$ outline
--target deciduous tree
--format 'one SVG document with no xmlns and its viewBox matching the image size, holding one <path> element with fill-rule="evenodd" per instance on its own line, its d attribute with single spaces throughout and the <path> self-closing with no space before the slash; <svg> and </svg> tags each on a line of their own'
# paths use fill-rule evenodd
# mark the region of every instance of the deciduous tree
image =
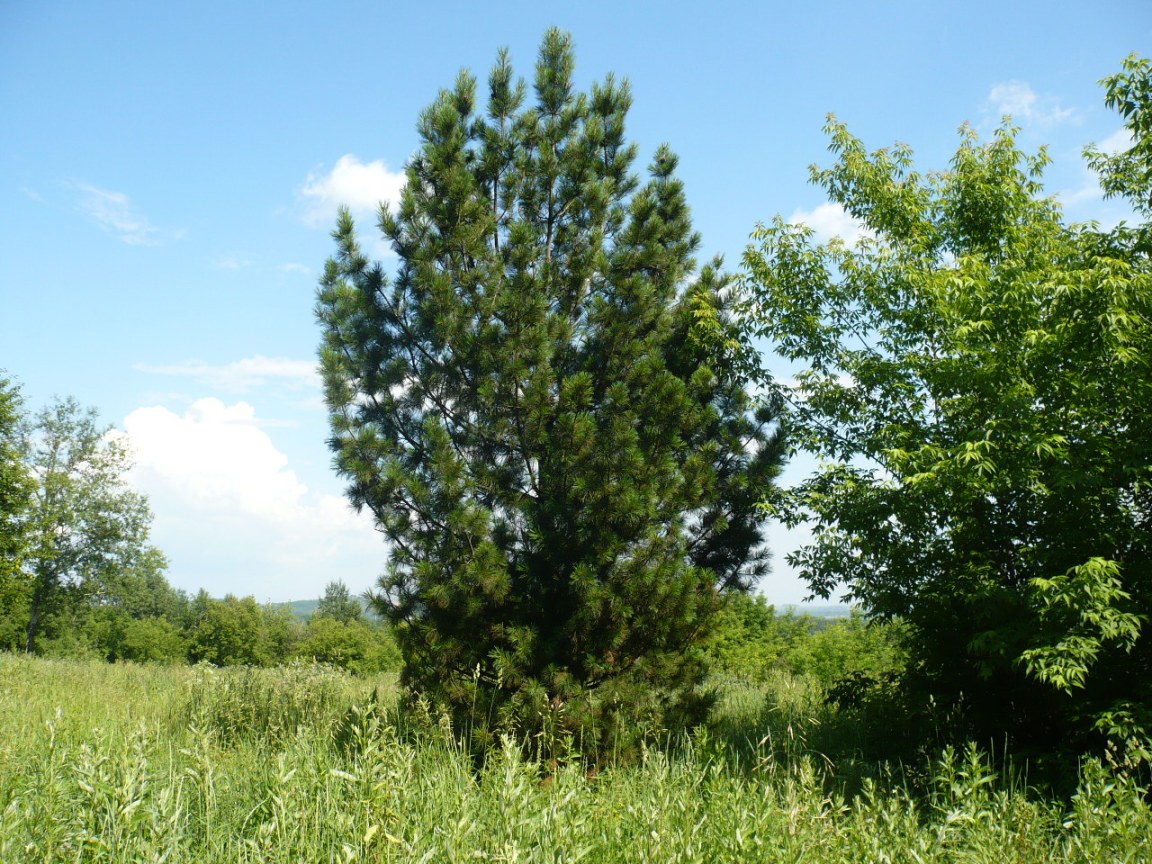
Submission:
<svg viewBox="0 0 1152 864">
<path fill-rule="evenodd" d="M 21 441 L 21 424 L 24 417 L 20 388 L 10 379 L 0 374 L 0 647 L 13 648 L 24 644 L 12 622 L 23 619 L 28 601 L 23 574 L 23 565 L 28 545 L 26 513 L 31 503 L 33 481 L 25 461 Z"/>
<path fill-rule="evenodd" d="M 802 369 L 793 387 L 781 388 L 793 405 L 797 445 L 819 456 L 821 467 L 801 484 L 769 501 L 777 514 L 813 523 L 813 541 L 792 558 L 820 597 L 842 590 L 875 615 L 903 618 L 910 624 L 919 679 L 940 703 L 962 706 L 969 734 L 1000 741 L 1009 732 L 1019 748 L 1078 742 L 1094 730 L 1145 747 L 1152 727 L 1152 644 L 1146 632 L 1152 609 L 1152 276 L 1148 224 L 1103 231 L 1096 225 L 1069 225 L 1040 184 L 1046 156 L 1021 153 L 1008 120 L 986 143 L 965 129 L 950 170 L 922 175 L 905 146 L 871 152 L 834 119 L 828 126 L 836 164 L 812 178 L 868 230 L 856 246 L 814 243 L 810 230 L 778 220 L 758 229 L 745 258 L 757 332 Z M 1118 156 L 1088 151 L 1108 193 L 1124 196 L 1147 217 L 1152 193 L 1152 77 L 1148 61 L 1131 57 L 1122 73 L 1106 81 L 1109 103 L 1120 109 L 1134 144 Z"/>
<path fill-rule="evenodd" d="M 230 594 L 221 599 L 212 598 L 202 591 L 191 601 L 190 622 L 187 630 L 189 658 L 192 662 L 201 662 L 219 666 L 249 665 L 254 666 L 269 666 L 286 659 L 290 650 L 287 644 L 290 639 L 290 614 L 287 610 L 260 606 L 252 595 L 240 598 Z"/>
<path fill-rule="evenodd" d="M 33 495 L 23 525 L 29 544 L 24 569 L 27 609 L 24 650 L 33 651 L 46 621 L 72 601 L 99 602 L 133 573 L 164 568 L 163 556 L 148 543 L 151 514 L 146 498 L 128 485 L 125 476 L 132 463 L 127 442 L 110 428 L 99 425 L 95 409 L 84 409 L 70 398 L 48 406 L 22 427 L 21 448 L 28 470 L 34 482 Z"/>
</svg>

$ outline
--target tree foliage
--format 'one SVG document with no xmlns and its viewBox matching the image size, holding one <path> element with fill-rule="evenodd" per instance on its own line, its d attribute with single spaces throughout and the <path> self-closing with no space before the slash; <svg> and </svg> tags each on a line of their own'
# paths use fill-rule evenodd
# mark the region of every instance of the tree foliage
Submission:
<svg viewBox="0 0 1152 864">
<path fill-rule="evenodd" d="M 820 597 L 841 590 L 875 615 L 904 618 L 912 635 L 918 680 L 944 703 L 963 705 L 968 734 L 1013 735 L 1018 747 L 1079 741 L 1092 730 L 1135 740 L 1152 732 L 1152 644 L 1146 633 L 1152 606 L 1152 278 L 1147 226 L 1067 225 L 1056 202 L 1042 194 L 1041 175 L 1047 156 L 1021 153 L 1008 120 L 984 143 L 966 128 L 949 171 L 921 175 L 905 146 L 870 153 L 841 123 L 829 120 L 833 167 L 813 170 L 813 179 L 868 230 L 854 248 L 837 241 L 816 245 L 808 228 L 776 222 L 759 228 L 745 257 L 755 330 L 801 368 L 793 387 L 780 387 L 792 404 L 796 445 L 820 457 L 820 466 L 807 480 L 768 501 L 773 511 L 792 523 L 811 520 L 814 540 L 792 558 Z M 1105 189 L 1149 215 L 1152 139 L 1152 75 L 1148 61 L 1130 57 L 1122 73 L 1106 81 L 1108 103 L 1120 109 L 1134 143 L 1119 155 L 1087 151 Z"/>
<path fill-rule="evenodd" d="M 319 602 L 313 618 L 330 618 L 345 623 L 360 622 L 363 616 L 363 607 L 359 601 L 352 597 L 345 583 L 338 580 L 327 583 L 324 595 Z"/>
<path fill-rule="evenodd" d="M 324 332 L 321 354 L 336 462 L 356 506 L 370 509 L 390 543 L 390 564 L 380 586 L 377 607 L 403 626 L 396 630 L 406 661 L 405 680 L 484 734 L 488 721 L 518 717 L 528 728 L 546 713 L 594 747 L 596 736 L 650 699 L 650 718 L 662 716 L 654 692 L 677 704 L 698 678 L 700 668 L 686 651 L 708 625 L 719 592 L 743 588 L 762 572 L 765 560 L 755 503 L 778 469 L 781 454 L 770 408 L 753 415 L 743 378 L 726 344 L 694 324 L 701 310 L 710 322 L 728 322 L 728 279 L 715 263 L 696 272 L 693 256 L 698 246 L 671 150 L 659 148 L 645 183 L 631 171 L 637 148 L 624 139 L 630 89 L 610 76 L 585 94 L 575 91 L 571 39 L 550 30 L 541 47 L 531 100 L 504 52 L 490 75 L 487 104 L 478 102 L 476 80 L 466 72 L 420 116 L 420 147 L 406 168 L 407 183 L 394 212 L 382 207 L 378 224 L 399 260 L 393 278 L 363 254 L 347 211 L 333 233 L 339 248 L 322 281 L 317 312 Z"/>
<path fill-rule="evenodd" d="M 126 441 L 98 423 L 95 409 L 83 409 L 74 399 L 56 401 L 22 424 L 20 443 L 22 457 L 33 482 L 32 498 L 22 523 L 28 546 L 22 580 L 25 604 L 25 651 L 33 652 L 46 624 L 61 616 L 61 627 L 72 603 L 96 605 L 114 601 L 116 585 L 137 579 L 147 580 L 159 574 L 165 565 L 162 555 L 148 543 L 151 514 L 146 498 L 128 486 L 124 475 L 132 464 Z"/>
<path fill-rule="evenodd" d="M 260 606 L 252 596 L 240 598 L 230 594 L 221 599 L 214 599 L 202 591 L 192 600 L 188 633 L 190 661 L 220 666 L 266 666 L 287 658 L 286 652 L 277 651 L 279 641 L 274 631 L 285 626 L 282 620 L 280 628 L 270 627 L 268 610 Z"/>
<path fill-rule="evenodd" d="M 0 374 L 0 610 L 10 615 L 12 610 L 23 605 L 22 570 L 28 544 L 26 514 L 30 504 L 34 484 L 25 462 L 20 442 L 23 405 L 19 387 L 12 381 Z M 0 646 L 7 641 L 5 635 L 10 626 L 6 623 L 0 625 Z"/>
<path fill-rule="evenodd" d="M 386 625 L 373 624 L 361 619 L 343 620 L 334 617 L 317 615 L 310 620 L 294 650 L 296 656 L 303 659 L 340 667 L 356 673 L 369 674 L 384 671 L 397 671 L 401 664 L 401 658 L 390 628 Z"/>
<path fill-rule="evenodd" d="M 806 637 L 810 630 L 810 619 L 789 614 L 778 614 L 762 595 L 735 594 L 727 598 L 705 642 L 705 650 L 712 676 L 738 678 L 750 681 L 764 681 L 775 671 L 792 668 L 785 658 L 799 641 Z"/>
</svg>

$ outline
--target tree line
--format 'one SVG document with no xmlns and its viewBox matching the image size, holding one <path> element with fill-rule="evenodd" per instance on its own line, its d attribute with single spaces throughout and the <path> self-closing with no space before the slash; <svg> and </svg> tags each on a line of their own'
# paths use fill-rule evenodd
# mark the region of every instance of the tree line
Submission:
<svg viewBox="0 0 1152 864">
<path fill-rule="evenodd" d="M 398 653 L 391 633 L 354 598 L 342 581 L 331 581 L 310 620 L 298 622 L 285 605 L 259 604 L 252 596 L 213 598 L 203 591 L 192 596 L 171 586 L 165 578 L 166 559 L 148 540 L 152 515 L 146 499 L 126 482 L 132 457 L 126 440 L 114 428 L 99 424 L 95 409 L 82 408 L 74 399 L 58 400 L 31 417 L 25 414 L 19 386 L 0 376 L 0 623 L 0 650 L 120 661 L 270 666 L 296 660 L 321 662 L 363 673 L 398 668 Z"/>
<path fill-rule="evenodd" d="M 4 460 L 0 467 L 6 517 L 0 539 L 6 552 L 0 590 L 0 650 L 52 657 L 90 658 L 113 662 L 265 667 L 312 661 L 362 674 L 400 670 L 401 657 L 392 628 L 338 579 L 327 584 L 323 596 L 302 614 L 287 604 L 259 604 L 253 596 L 213 598 L 203 591 L 191 595 L 170 585 L 164 574 L 168 562 L 148 538 L 152 515 L 145 499 L 125 482 L 132 458 L 116 428 L 99 424 L 95 409 L 81 407 L 75 399 L 59 400 L 31 417 L 24 415 L 20 390 L 10 379 L 0 378 L 0 409 L 4 418 Z M 900 666 L 900 649 L 894 633 L 865 627 L 861 616 L 831 621 L 778 613 L 763 597 L 731 596 L 701 646 L 711 674 L 752 682 L 764 681 L 776 672 L 810 676 L 829 686 L 844 672 L 888 673 Z M 53 549 L 51 538 L 58 538 L 63 551 Z"/>
</svg>

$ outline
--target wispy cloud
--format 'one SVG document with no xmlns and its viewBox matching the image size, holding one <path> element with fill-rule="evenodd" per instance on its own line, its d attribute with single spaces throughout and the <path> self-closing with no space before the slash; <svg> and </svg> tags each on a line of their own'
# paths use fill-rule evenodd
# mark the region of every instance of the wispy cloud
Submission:
<svg viewBox="0 0 1152 864">
<path fill-rule="evenodd" d="M 1098 205 L 1102 202 L 1104 194 L 1097 177 L 1086 169 L 1081 173 L 1079 185 L 1063 189 L 1057 191 L 1056 196 L 1065 207 L 1076 208 L 1086 204 L 1093 205 Z"/>
<path fill-rule="evenodd" d="M 1079 170 L 1078 181 L 1056 191 L 1055 195 L 1065 208 L 1068 215 L 1077 221 L 1094 221 L 1107 231 L 1123 221 L 1130 221 L 1134 216 L 1130 203 L 1119 197 L 1108 199 L 1100 184 L 1100 177 L 1086 165 L 1082 165 Z M 1134 143 L 1128 128 L 1121 128 L 1092 145 L 1100 152 L 1114 156 L 1130 149 Z"/>
<path fill-rule="evenodd" d="M 318 389 L 322 385 L 315 361 L 283 358 L 272 358 L 258 355 L 222 365 L 214 365 L 195 361 L 163 365 L 138 364 L 135 368 L 146 373 L 190 378 L 218 392 L 231 393 L 246 393 L 257 387 L 277 382 L 298 388 Z"/>
<path fill-rule="evenodd" d="M 1073 109 L 1061 107 L 1055 97 L 1038 95 L 1028 83 L 1016 80 L 995 84 L 991 89 L 985 103 L 985 110 L 997 118 L 1010 114 L 1016 122 L 1040 125 L 1054 125 L 1060 123 L 1080 120 L 1077 112 Z"/>
<path fill-rule="evenodd" d="M 215 261 L 215 266 L 219 269 L 237 271 L 248 268 L 252 265 L 253 261 L 237 256 L 226 256 Z"/>
<path fill-rule="evenodd" d="M 869 233 L 863 223 L 848 214 L 840 204 L 827 202 L 810 210 L 798 209 L 793 212 L 788 221 L 795 225 L 803 224 L 813 230 L 816 240 L 823 243 L 835 237 L 839 238 L 848 246 L 852 246 Z"/>
<path fill-rule="evenodd" d="M 178 231 L 162 231 L 140 212 L 126 193 L 104 189 L 84 183 L 67 184 L 80 195 L 76 206 L 90 220 L 128 245 L 147 246 L 157 246 L 170 239 L 176 239 L 183 233 Z"/>
<path fill-rule="evenodd" d="M 381 203 L 397 204 L 406 179 L 402 171 L 393 171 L 381 160 L 364 163 L 355 155 L 347 154 L 339 159 L 330 171 L 309 174 L 299 193 L 308 202 L 303 221 L 311 227 L 330 226 L 340 205 L 347 206 L 357 217 L 369 216 L 377 211 Z"/>
<path fill-rule="evenodd" d="M 1132 148 L 1134 142 L 1130 130 L 1125 127 L 1122 127 L 1098 143 L 1097 148 L 1104 153 L 1111 155 L 1122 153 Z"/>
<path fill-rule="evenodd" d="M 297 273 L 307 275 L 312 273 L 312 269 L 306 265 L 295 262 L 287 262 L 289 263 L 282 264 L 279 269 L 283 272 L 288 273 Z"/>
</svg>

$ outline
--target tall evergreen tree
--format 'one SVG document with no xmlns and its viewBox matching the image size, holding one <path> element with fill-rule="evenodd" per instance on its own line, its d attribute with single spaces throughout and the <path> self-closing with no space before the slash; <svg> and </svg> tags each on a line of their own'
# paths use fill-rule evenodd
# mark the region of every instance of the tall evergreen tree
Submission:
<svg viewBox="0 0 1152 864">
<path fill-rule="evenodd" d="M 686 705 L 702 669 L 691 648 L 706 629 L 722 593 L 747 588 L 767 566 L 755 504 L 779 469 L 784 452 L 773 408 L 754 410 L 742 368 L 725 338 L 729 284 L 717 261 L 696 272 L 693 255 L 699 246 L 670 149 L 659 148 L 644 184 L 632 171 L 637 149 L 623 135 L 630 88 L 610 76 L 585 94 L 574 90 L 571 38 L 553 29 L 542 40 L 531 104 L 504 51 L 490 75 L 486 111 L 478 105 L 476 80 L 465 71 L 419 118 L 421 146 L 406 168 L 407 183 L 395 211 L 381 207 L 379 225 L 399 260 L 393 278 L 361 252 L 350 215 L 343 211 L 333 236 L 339 247 L 322 280 L 317 308 L 324 335 L 321 353 L 336 462 L 356 506 L 369 508 L 390 543 L 391 558 L 376 598 L 377 608 L 397 623 L 408 685 L 471 726 L 477 744 L 508 720 L 526 734 L 542 727 L 571 732 L 589 749 L 618 745 L 624 724 L 671 722 Z"/>
</svg>

